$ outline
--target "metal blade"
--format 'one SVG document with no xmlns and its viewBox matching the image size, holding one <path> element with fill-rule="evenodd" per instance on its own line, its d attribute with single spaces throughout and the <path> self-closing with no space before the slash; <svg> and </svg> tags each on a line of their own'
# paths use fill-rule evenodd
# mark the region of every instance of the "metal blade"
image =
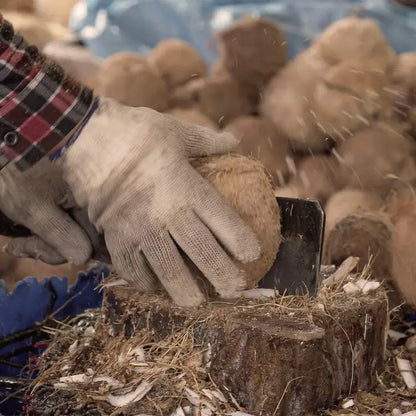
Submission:
<svg viewBox="0 0 416 416">
<path fill-rule="evenodd" d="M 278 197 L 277 201 L 281 212 L 281 230 L 283 239 L 276 259 L 271 269 L 258 285 L 262 288 L 274 288 L 282 294 L 308 294 L 312 296 L 316 296 L 320 280 L 320 268 L 325 220 L 324 211 L 319 201 Z"/>
</svg>

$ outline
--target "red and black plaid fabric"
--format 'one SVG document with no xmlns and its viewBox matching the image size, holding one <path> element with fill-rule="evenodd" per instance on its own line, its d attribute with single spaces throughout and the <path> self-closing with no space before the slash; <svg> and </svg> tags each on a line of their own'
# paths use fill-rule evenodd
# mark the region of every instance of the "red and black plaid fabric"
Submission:
<svg viewBox="0 0 416 416">
<path fill-rule="evenodd" d="M 19 169 L 23 170 L 33 165 L 46 155 L 59 148 L 64 146 L 70 135 L 88 113 L 93 103 L 93 92 L 67 76 L 59 66 L 41 56 L 35 47 L 28 46 L 22 36 L 15 34 L 12 25 L 0 16 L 0 169 L 12 162 L 16 164 Z"/>
</svg>

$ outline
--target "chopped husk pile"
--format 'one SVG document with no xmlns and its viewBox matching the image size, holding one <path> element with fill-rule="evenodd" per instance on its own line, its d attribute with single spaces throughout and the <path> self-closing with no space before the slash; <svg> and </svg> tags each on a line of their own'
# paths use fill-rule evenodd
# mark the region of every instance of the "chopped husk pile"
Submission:
<svg viewBox="0 0 416 416">
<path fill-rule="evenodd" d="M 385 297 L 385 291 L 377 289 L 366 295 L 360 292 L 347 295 L 343 288 L 347 281 L 369 278 L 369 268 L 359 275 L 351 274 L 348 267 L 336 282 L 322 286 L 316 299 L 305 296 L 276 296 L 267 300 L 243 299 L 233 302 L 216 301 L 208 305 L 211 315 L 199 314 L 193 311 L 181 329 L 161 339 L 149 328 L 134 332 L 134 336 L 128 339 L 123 335 L 114 336 L 112 328 L 100 311 L 93 312 L 95 317 L 94 327 L 83 326 L 66 324 L 56 330 L 55 337 L 39 363 L 39 375 L 31 387 L 33 395 L 31 406 L 45 415 L 77 414 L 88 415 L 223 415 L 246 411 L 240 407 L 231 393 L 222 386 L 215 385 L 209 374 L 210 351 L 205 347 L 196 344 L 193 335 L 193 328 L 201 319 L 226 320 L 221 305 L 227 305 L 236 310 L 261 310 L 295 319 L 301 319 L 316 323 L 325 317 L 331 316 L 334 320 L 352 306 L 365 304 L 370 297 Z M 416 355 L 408 353 L 404 347 L 389 343 L 387 354 L 386 371 L 378 376 L 378 386 L 373 393 L 359 393 L 353 397 L 354 406 L 341 411 L 335 409 L 321 411 L 321 415 L 355 414 L 388 415 L 404 401 L 415 401 L 416 394 L 407 390 L 396 366 L 395 357 L 399 355 L 413 361 L 413 369 L 416 364 Z M 116 408 L 108 402 L 110 392 L 119 393 L 133 391 L 139 387 L 145 393 L 139 401 Z M 66 383 L 61 377 L 86 374 L 89 381 L 81 383 Z M 169 301 L 164 295 L 148 295 L 148 302 L 162 305 Z M 402 325 L 398 309 L 394 311 L 393 325 Z M 137 302 L 131 301 L 131 310 L 125 310 L 125 314 L 137 313 Z M 326 268 L 326 272 L 333 273 L 334 269 Z M 104 379 L 92 380 L 103 375 Z"/>
</svg>

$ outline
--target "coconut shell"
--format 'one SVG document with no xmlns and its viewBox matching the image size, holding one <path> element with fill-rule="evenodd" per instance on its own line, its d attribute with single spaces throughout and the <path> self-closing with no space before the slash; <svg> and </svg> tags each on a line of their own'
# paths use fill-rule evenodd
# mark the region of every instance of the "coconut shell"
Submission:
<svg viewBox="0 0 416 416">
<path fill-rule="evenodd" d="M 288 167 L 286 161 L 289 149 L 287 139 L 278 133 L 271 122 L 263 118 L 255 116 L 243 116 L 237 118 L 227 125 L 225 130 L 231 133 L 240 140 L 239 145 L 236 150 L 241 154 L 260 160 L 265 167 L 273 179 L 274 185 L 280 185 L 288 174 Z"/>
<path fill-rule="evenodd" d="M 282 238 L 280 231 L 280 213 L 269 178 L 262 164 L 259 162 L 240 155 L 233 154 L 216 157 L 199 158 L 191 162 L 201 175 L 211 182 L 228 203 L 235 208 L 242 218 L 253 230 L 257 234 L 262 248 L 261 257 L 256 261 L 245 264 L 237 262 L 238 267 L 245 271 L 249 289 L 255 287 L 258 283 L 270 269 L 274 262 Z"/>
<path fill-rule="evenodd" d="M 113 55 L 106 60 L 102 65 L 96 77 L 95 84 L 97 93 L 114 99 L 123 104 L 135 107 L 143 106 L 152 108 L 158 111 L 165 111 L 168 107 L 168 89 L 166 83 L 156 71 L 147 62 L 144 58 L 139 55 L 132 53 L 121 52 Z"/>
<path fill-rule="evenodd" d="M 416 241 L 414 241 L 416 236 L 416 202 L 414 198 L 400 201 L 396 205 L 396 211 L 394 216 L 394 220 L 392 240 L 392 276 L 394 284 L 403 297 L 412 307 L 416 307 L 416 264 L 415 251 Z"/>
<path fill-rule="evenodd" d="M 273 77 L 286 62 L 287 58 L 286 41 L 283 32 L 275 22 L 262 18 L 246 17 L 236 22 L 219 34 L 220 60 L 220 64 L 228 73 L 232 75 L 243 88 L 251 102 L 258 102 L 260 93 L 269 80 Z"/>
<path fill-rule="evenodd" d="M 336 150 L 341 165 L 343 169 L 343 174 L 346 185 L 350 187 L 361 187 L 365 189 L 373 190 L 385 195 L 392 190 L 395 186 L 414 182 L 416 178 L 416 169 L 414 160 L 415 147 L 410 138 L 400 132 L 400 126 L 391 125 L 380 122 L 358 132 L 339 146 Z"/>
<path fill-rule="evenodd" d="M 210 128 L 214 130 L 218 130 L 218 126 L 210 119 L 202 113 L 196 108 L 175 108 L 167 112 L 167 113 L 182 121 L 199 125 Z"/>
<path fill-rule="evenodd" d="M 197 51 L 192 46 L 186 42 L 178 39 L 167 39 L 160 42 L 150 53 L 148 57 L 148 62 L 155 67 L 165 80 L 169 88 L 173 88 L 186 83 L 195 78 L 206 76 L 206 65 L 204 61 Z"/>
</svg>

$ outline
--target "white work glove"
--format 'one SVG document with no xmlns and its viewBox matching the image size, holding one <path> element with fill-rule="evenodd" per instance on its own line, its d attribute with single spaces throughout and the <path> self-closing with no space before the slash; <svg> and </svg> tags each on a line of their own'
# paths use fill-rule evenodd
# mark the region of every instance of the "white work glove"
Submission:
<svg viewBox="0 0 416 416">
<path fill-rule="evenodd" d="M 61 264 L 67 262 L 77 265 L 85 264 L 90 258 L 92 251 L 90 240 L 86 233 L 65 211 L 66 200 L 70 191 L 63 179 L 61 168 L 47 159 L 44 159 L 22 173 L 12 163 L 0 171 L 0 211 L 13 221 L 26 227 L 35 234 L 27 238 L 16 238 L 11 240 L 5 248 L 6 253 L 18 257 L 31 257 L 39 259 L 49 264 Z"/>
<path fill-rule="evenodd" d="M 171 117 L 147 108 L 134 108 L 123 106 L 110 99 L 102 98 L 98 109 L 93 115 L 77 140 L 66 151 L 61 161 L 65 178 L 79 207 L 88 209 L 89 218 L 99 232 L 103 232 L 113 265 L 121 277 L 133 283 L 142 291 L 154 290 L 161 284 L 177 304 L 184 306 L 195 306 L 205 299 L 196 281 L 185 264 L 183 253 L 193 262 L 222 297 L 232 297 L 246 288 L 246 282 L 243 273 L 233 264 L 232 257 L 243 262 L 254 261 L 260 254 L 260 246 L 256 236 L 233 209 L 226 203 L 211 184 L 201 177 L 189 163 L 187 158 L 228 152 L 237 145 L 237 140 L 228 133 L 218 133 L 206 128 L 182 123 Z"/>
</svg>

